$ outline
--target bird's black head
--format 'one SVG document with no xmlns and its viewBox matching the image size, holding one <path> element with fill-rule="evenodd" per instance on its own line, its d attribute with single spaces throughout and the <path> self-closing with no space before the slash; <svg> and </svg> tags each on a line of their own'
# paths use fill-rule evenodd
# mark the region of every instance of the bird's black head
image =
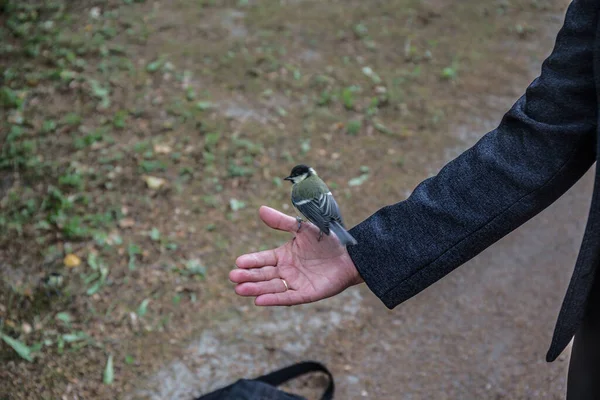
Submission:
<svg viewBox="0 0 600 400">
<path fill-rule="evenodd" d="M 291 183 L 297 183 L 316 173 L 313 169 L 306 165 L 301 164 L 294 167 L 291 172 L 289 176 L 283 179 L 293 182 Z"/>
</svg>

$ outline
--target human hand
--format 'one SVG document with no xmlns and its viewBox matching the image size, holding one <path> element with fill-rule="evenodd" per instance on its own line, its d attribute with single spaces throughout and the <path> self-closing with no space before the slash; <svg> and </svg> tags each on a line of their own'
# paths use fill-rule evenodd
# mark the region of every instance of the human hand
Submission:
<svg viewBox="0 0 600 400">
<path fill-rule="evenodd" d="M 273 306 L 294 305 L 318 301 L 338 294 L 350 286 L 363 282 L 345 247 L 341 245 L 335 235 L 324 236 L 318 242 L 319 228 L 309 223 L 303 221 L 300 232 L 296 232 L 298 227 L 296 219 L 266 206 L 262 206 L 259 211 L 260 218 L 271 228 L 292 233 L 296 236 L 278 248 L 239 256 L 236 261 L 238 268 L 231 271 L 229 275 L 231 281 L 237 283 L 235 291 L 238 295 L 256 297 L 255 302 L 256 306 Z M 287 282 L 288 289 L 282 279 Z"/>
</svg>

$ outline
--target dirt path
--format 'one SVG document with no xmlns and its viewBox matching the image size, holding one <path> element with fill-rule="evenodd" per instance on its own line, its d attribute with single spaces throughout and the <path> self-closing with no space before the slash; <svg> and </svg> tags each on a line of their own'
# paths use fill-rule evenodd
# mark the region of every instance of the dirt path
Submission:
<svg viewBox="0 0 600 400">
<path fill-rule="evenodd" d="M 563 398 L 568 351 L 552 364 L 544 362 L 554 323 L 579 246 L 593 182 L 589 174 L 552 207 L 434 286 L 392 311 L 388 311 L 365 287 L 350 290 L 335 298 L 316 304 L 286 309 L 252 310 L 252 306 L 242 304 L 238 309 L 240 315 L 213 329 L 208 329 L 190 346 L 186 357 L 167 366 L 149 380 L 146 388 L 133 393 L 130 398 L 186 398 L 242 377 L 257 375 L 269 369 L 303 359 L 319 359 L 331 366 L 337 381 L 337 398 L 344 399 L 459 399 L 498 399 Z M 462 93 L 465 100 L 484 101 L 483 110 L 474 108 L 462 118 L 455 118 L 451 136 L 459 138 L 459 144 L 423 157 L 422 165 L 429 174 L 496 125 L 505 111 L 539 70 L 539 64 L 552 45 L 562 18 L 545 15 L 547 26 L 519 50 L 500 46 L 507 57 L 515 56 L 532 67 L 525 74 L 507 76 L 505 83 L 515 89 L 511 95 L 491 96 L 481 93 Z M 292 386 L 295 391 L 314 396 L 319 392 L 312 380 Z M 252 319 L 243 317 L 253 310 Z"/>
<path fill-rule="evenodd" d="M 366 293 L 358 326 L 350 330 L 343 330 L 334 338 L 329 338 L 328 343 L 344 343 L 342 356 L 332 355 L 341 381 L 340 398 L 361 398 L 358 394 L 362 389 L 369 393 L 369 398 L 384 399 L 392 398 L 413 399 L 429 398 L 444 399 L 563 399 L 564 395 L 568 350 L 552 365 L 544 361 L 557 315 L 581 240 L 593 184 L 592 175 L 588 175 L 558 202 L 543 213 L 432 287 L 391 312 L 384 310 L 378 300 Z M 352 367 L 351 372 L 343 372 L 344 362 Z"/>
</svg>

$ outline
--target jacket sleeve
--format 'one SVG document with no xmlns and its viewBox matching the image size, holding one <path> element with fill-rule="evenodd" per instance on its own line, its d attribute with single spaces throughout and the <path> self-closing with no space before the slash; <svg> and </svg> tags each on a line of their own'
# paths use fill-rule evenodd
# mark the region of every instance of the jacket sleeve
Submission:
<svg viewBox="0 0 600 400">
<path fill-rule="evenodd" d="M 449 163 L 435 176 L 420 183 L 407 200 L 381 209 L 350 231 L 359 244 L 348 248 L 349 254 L 367 285 L 390 309 L 418 293 L 473 257 L 544 209 L 571 187 L 594 163 L 596 155 L 597 98 L 594 80 L 593 63 L 599 1 L 575 0 L 568 9 L 564 25 L 559 33 L 552 54 L 543 62 L 541 75 L 527 88 L 526 92 L 504 116 L 498 128 L 486 134 L 479 142 Z"/>
</svg>

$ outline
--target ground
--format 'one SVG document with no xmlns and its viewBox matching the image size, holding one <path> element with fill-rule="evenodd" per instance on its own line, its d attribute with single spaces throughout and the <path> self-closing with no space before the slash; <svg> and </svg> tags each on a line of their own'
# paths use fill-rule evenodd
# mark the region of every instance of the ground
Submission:
<svg viewBox="0 0 600 400">
<path fill-rule="evenodd" d="M 237 255 L 281 244 L 288 236 L 266 230 L 256 216 L 262 203 L 290 212 L 288 186 L 281 180 L 297 162 L 311 164 L 332 187 L 348 225 L 355 225 L 382 206 L 405 199 L 415 185 L 495 125 L 536 74 L 564 15 L 565 2 L 440 0 L 345 1 L 107 0 L 69 2 L 0 0 L 1 137 L 0 182 L 0 349 L 2 393 L 5 398 L 187 398 L 243 376 L 253 376 L 307 357 L 327 362 L 337 378 L 339 398 L 389 398 L 402 391 L 402 398 L 523 398 L 561 396 L 564 360 L 549 367 L 539 361 L 570 272 L 552 258 L 555 272 L 515 305 L 517 283 L 524 287 L 528 274 L 518 268 L 537 256 L 535 241 L 521 247 L 502 241 L 499 252 L 474 260 L 486 267 L 467 267 L 390 313 L 362 286 L 324 302 L 295 308 L 258 309 L 248 299 L 236 298 L 227 277 Z M 543 246 L 552 246 L 568 264 L 570 252 L 552 244 L 554 221 L 530 229 Z M 313 397 L 322 381 L 305 380 L 293 388 Z M 584 209 L 586 197 L 568 197 L 566 209 Z M 532 327 L 525 315 L 540 315 L 541 324 Z M 568 228 L 568 247 L 580 231 Z M 504 307 L 519 315 L 502 315 Z"/>
</svg>

